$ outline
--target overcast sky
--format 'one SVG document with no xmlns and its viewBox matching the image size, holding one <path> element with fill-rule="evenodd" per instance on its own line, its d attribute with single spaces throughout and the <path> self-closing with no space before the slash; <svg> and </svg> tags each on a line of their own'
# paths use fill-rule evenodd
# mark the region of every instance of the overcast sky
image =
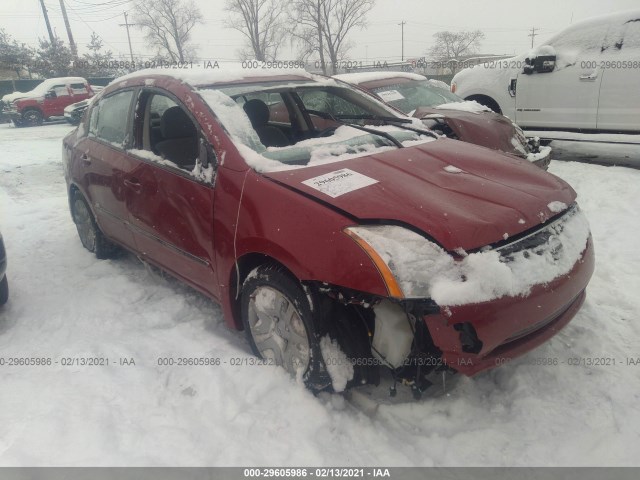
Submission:
<svg viewBox="0 0 640 480">
<path fill-rule="evenodd" d="M 542 45 L 545 39 L 569 25 L 585 18 L 639 7 L 638 0 L 530 0 L 526 1 L 504 0 L 457 0 L 449 2 L 439 2 L 424 0 L 378 0 L 368 16 L 368 28 L 355 31 L 349 36 L 353 47 L 348 54 L 350 59 L 364 61 L 399 61 L 402 47 L 400 22 L 404 21 L 404 58 L 423 57 L 432 43 L 432 35 L 438 31 L 480 29 L 487 35 L 481 47 L 482 53 L 511 54 L 526 52 L 531 46 L 531 27 L 536 27 L 535 45 Z M 132 3 L 125 0 L 65 0 L 74 37 L 81 53 L 85 52 L 92 30 L 101 36 L 107 48 L 117 54 L 128 54 L 126 29 L 118 25 L 124 22 L 123 11 L 128 10 L 131 17 L 134 13 Z M 237 52 L 243 45 L 243 38 L 238 32 L 225 27 L 225 0 L 194 0 L 203 13 L 205 23 L 196 27 L 193 32 L 193 39 L 200 59 L 237 60 Z M 17 40 L 35 46 L 39 37 L 48 38 L 39 0 L 0 0 L 0 26 Z M 54 30 L 68 44 L 58 0 L 45 0 Z M 131 27 L 134 55 L 152 55 L 140 31 Z M 295 59 L 293 51 L 289 48 L 283 48 L 279 60 Z"/>
</svg>

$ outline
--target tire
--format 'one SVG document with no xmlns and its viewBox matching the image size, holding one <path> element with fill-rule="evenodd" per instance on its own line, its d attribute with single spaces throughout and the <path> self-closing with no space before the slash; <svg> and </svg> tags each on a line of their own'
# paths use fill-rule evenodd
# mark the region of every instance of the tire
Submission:
<svg viewBox="0 0 640 480">
<path fill-rule="evenodd" d="M 85 198 L 79 191 L 75 191 L 72 198 L 72 216 L 82 243 L 87 250 L 95 254 L 98 259 L 106 259 L 112 257 L 119 248 L 106 238 L 98 226 Z"/>
<path fill-rule="evenodd" d="M 293 376 L 301 374 L 307 388 L 315 392 L 331 388 L 331 381 L 323 362 L 319 344 L 319 336 L 314 323 L 310 299 L 297 281 L 276 266 L 268 265 L 257 268 L 256 275 L 252 275 L 243 283 L 241 298 L 241 313 L 244 329 L 249 343 L 255 355 L 282 367 Z"/>
<path fill-rule="evenodd" d="M 43 121 L 43 114 L 38 110 L 34 109 L 25 110 L 22 114 L 22 124 L 26 126 L 37 126 L 42 125 Z"/>
<path fill-rule="evenodd" d="M 8 300 L 9 291 L 8 282 L 8 281 L 6 274 L 0 283 L 0 305 L 4 305 Z"/>
</svg>

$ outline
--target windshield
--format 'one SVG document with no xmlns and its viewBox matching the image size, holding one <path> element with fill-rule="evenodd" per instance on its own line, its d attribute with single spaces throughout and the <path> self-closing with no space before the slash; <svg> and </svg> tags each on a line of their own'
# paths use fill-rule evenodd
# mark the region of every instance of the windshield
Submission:
<svg viewBox="0 0 640 480">
<path fill-rule="evenodd" d="M 461 102 L 462 99 L 449 91 L 434 85 L 427 80 L 413 81 L 388 85 L 371 90 L 386 102 L 406 113 L 412 112 L 420 107 L 434 107 L 443 104 L 457 102 Z"/>
<path fill-rule="evenodd" d="M 227 131 L 249 165 L 259 171 L 270 171 L 316 165 L 431 141 L 433 137 L 420 121 L 404 116 L 376 99 L 354 88 L 339 85 L 332 81 L 322 82 L 312 82 L 250 84 L 200 88 L 199 93 L 211 108 Z"/>
</svg>

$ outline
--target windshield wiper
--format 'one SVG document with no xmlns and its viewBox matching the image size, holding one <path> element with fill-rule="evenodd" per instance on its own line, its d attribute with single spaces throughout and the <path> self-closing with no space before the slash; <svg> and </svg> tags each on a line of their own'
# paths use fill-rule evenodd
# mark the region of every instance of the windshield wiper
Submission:
<svg viewBox="0 0 640 480">
<path fill-rule="evenodd" d="M 368 133 L 380 136 L 392 142 L 396 147 L 401 148 L 405 148 L 404 145 L 389 133 L 374 129 L 369 128 L 356 124 L 348 122 L 344 122 L 335 116 L 329 113 L 313 110 L 305 109 L 306 112 L 320 117 L 334 121 L 337 123 L 364 131 Z M 350 117 L 344 117 L 347 118 L 352 118 Z"/>
<path fill-rule="evenodd" d="M 427 129 L 423 129 L 415 127 L 410 127 L 405 124 L 413 123 L 412 119 L 408 119 L 389 116 L 380 116 L 368 114 L 361 115 L 338 115 L 336 121 L 340 121 L 341 118 L 370 120 L 380 121 L 387 124 L 392 123 L 397 123 L 400 125 L 393 125 L 403 129 L 412 131 L 416 133 L 429 135 L 436 139 L 439 138 L 437 134 Z"/>
</svg>

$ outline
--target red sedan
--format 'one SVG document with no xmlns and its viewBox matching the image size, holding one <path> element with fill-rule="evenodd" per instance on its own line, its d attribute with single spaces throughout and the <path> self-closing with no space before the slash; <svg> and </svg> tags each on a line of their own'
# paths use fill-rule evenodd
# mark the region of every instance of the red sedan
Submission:
<svg viewBox="0 0 640 480">
<path fill-rule="evenodd" d="M 335 78 L 360 87 L 407 114 L 419 118 L 433 130 L 448 137 L 508 153 L 525 159 L 546 170 L 550 161 L 551 147 L 541 146 L 538 138 L 527 138 L 521 128 L 506 117 L 474 101 L 465 101 L 449 91 L 448 86 L 442 82 L 427 79 L 421 75 L 410 73 L 380 71 L 382 72 L 365 72 L 336 75 Z"/>
<path fill-rule="evenodd" d="M 341 389 L 352 385 L 378 382 L 380 369 L 389 368 L 396 379 L 411 386 L 417 395 L 429 386 L 430 374 L 454 370 L 469 375 L 496 366 L 539 345 L 568 323 L 581 306 L 595 264 L 588 223 L 575 202 L 576 192 L 564 181 L 515 157 L 435 135 L 420 121 L 405 116 L 355 87 L 300 71 L 268 72 L 206 70 L 181 72 L 143 71 L 115 80 L 90 106 L 79 127 L 64 139 L 64 163 L 71 213 L 84 247 L 103 259 L 122 246 L 221 303 L 228 326 L 245 330 L 255 354 L 302 377 L 312 390 Z"/>
</svg>

